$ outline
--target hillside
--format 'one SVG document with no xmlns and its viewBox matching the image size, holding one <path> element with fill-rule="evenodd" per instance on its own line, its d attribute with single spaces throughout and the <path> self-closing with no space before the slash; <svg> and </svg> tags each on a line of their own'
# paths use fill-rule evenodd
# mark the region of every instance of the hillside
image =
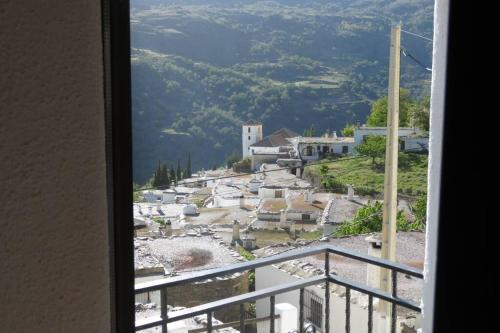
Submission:
<svg viewBox="0 0 500 333">
<path fill-rule="evenodd" d="M 355 159 L 335 161 L 327 164 L 329 168 L 328 174 L 334 176 L 336 180 L 343 184 L 353 184 L 356 192 L 363 194 L 365 193 L 379 195 L 383 194 L 384 184 L 384 172 L 383 161 L 378 161 L 379 165 L 373 165 L 370 157 L 361 157 Z M 428 156 L 425 154 L 407 153 L 400 153 L 398 164 L 398 192 L 413 196 L 427 193 L 427 188 Z M 319 183 L 320 177 L 319 165 L 307 167 L 305 170 L 305 177 L 312 180 L 315 183 Z"/>
<path fill-rule="evenodd" d="M 240 124 L 250 118 L 264 122 L 264 135 L 286 126 L 300 134 L 313 123 L 319 132 L 342 129 L 347 122 L 365 121 L 372 101 L 385 94 L 387 86 L 388 46 L 390 23 L 402 20 L 405 28 L 428 36 L 432 35 L 433 1 L 383 1 L 379 0 L 337 1 L 209 1 L 190 1 L 132 0 L 131 20 L 134 151 L 134 181 L 144 183 L 150 176 L 160 159 L 174 166 L 179 158 L 183 164 L 189 151 L 192 155 L 194 170 L 222 164 L 228 155 L 241 150 Z M 430 74 L 406 58 L 402 58 L 402 86 L 410 89 L 415 96 L 428 95 Z M 431 43 L 413 37 L 403 36 L 403 45 L 424 63 L 430 64 Z"/>
</svg>

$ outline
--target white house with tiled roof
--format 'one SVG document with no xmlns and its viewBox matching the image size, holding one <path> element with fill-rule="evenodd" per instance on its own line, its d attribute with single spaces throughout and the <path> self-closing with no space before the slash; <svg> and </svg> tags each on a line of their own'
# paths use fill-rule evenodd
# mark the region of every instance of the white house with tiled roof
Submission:
<svg viewBox="0 0 500 333">
<path fill-rule="evenodd" d="M 298 134 L 286 128 L 283 128 L 248 146 L 248 154 L 251 158 L 251 166 L 252 170 L 258 169 L 263 163 L 276 163 L 278 158 L 285 158 L 290 156 L 289 153 L 293 148 L 289 140 L 291 138 L 298 136 Z M 243 134 L 245 135 L 245 129 Z M 249 139 L 244 137 L 243 139 Z"/>
<path fill-rule="evenodd" d="M 328 155 L 341 154 L 348 154 L 353 152 L 355 145 L 354 137 L 338 137 L 334 131 L 333 134 L 321 137 L 306 137 L 300 136 L 290 139 L 296 156 L 305 161 L 312 161 L 322 159 Z"/>
<path fill-rule="evenodd" d="M 409 150 L 424 150 L 428 149 L 428 135 L 424 132 L 417 128 L 399 127 L 398 130 L 398 134 L 400 141 L 400 150 L 408 151 Z M 354 132 L 354 142 L 355 146 L 361 144 L 367 137 L 372 136 L 386 136 L 387 132 L 387 127 L 370 127 L 363 125 L 364 126 L 357 127 Z"/>
</svg>

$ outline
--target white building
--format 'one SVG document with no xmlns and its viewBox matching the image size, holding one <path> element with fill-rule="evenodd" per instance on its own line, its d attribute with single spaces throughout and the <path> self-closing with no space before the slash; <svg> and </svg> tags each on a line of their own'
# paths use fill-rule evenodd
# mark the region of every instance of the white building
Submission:
<svg viewBox="0 0 500 333">
<path fill-rule="evenodd" d="M 184 215 L 196 215 L 198 214 L 198 210 L 196 205 L 192 204 L 188 204 L 184 206 L 182 211 Z"/>
<path fill-rule="evenodd" d="M 290 139 L 295 155 L 304 161 L 313 161 L 321 159 L 329 155 L 336 155 L 352 153 L 355 146 L 354 138 L 350 137 L 337 137 L 336 132 L 333 132 L 333 135 L 320 137 L 304 137 L 300 136 Z"/>
<path fill-rule="evenodd" d="M 250 155 L 250 146 L 255 143 L 261 141 L 263 137 L 262 123 L 258 122 L 254 120 L 251 120 L 243 124 L 242 129 L 242 157 L 244 158 Z"/>
<path fill-rule="evenodd" d="M 149 203 L 157 203 L 162 201 L 163 193 L 163 191 L 157 190 L 144 190 L 142 193 L 143 196 L 145 201 Z"/>
<path fill-rule="evenodd" d="M 259 169 L 262 164 L 269 163 L 275 163 L 280 158 L 289 158 L 293 148 L 289 140 L 298 136 L 298 134 L 286 128 L 283 128 L 252 144 L 249 148 L 249 156 L 251 156 L 251 169 L 254 170 Z"/>
<path fill-rule="evenodd" d="M 398 135 L 400 139 L 400 150 L 428 150 L 428 138 L 425 133 L 418 129 L 414 128 L 400 127 L 398 130 Z M 356 128 L 354 132 L 354 142 L 356 146 L 362 143 L 367 137 L 372 136 L 386 136 L 387 132 L 387 127 L 368 127 L 364 125 Z"/>
<path fill-rule="evenodd" d="M 169 189 L 162 192 L 162 203 L 176 203 L 176 196 L 177 194 L 175 190 Z"/>
</svg>

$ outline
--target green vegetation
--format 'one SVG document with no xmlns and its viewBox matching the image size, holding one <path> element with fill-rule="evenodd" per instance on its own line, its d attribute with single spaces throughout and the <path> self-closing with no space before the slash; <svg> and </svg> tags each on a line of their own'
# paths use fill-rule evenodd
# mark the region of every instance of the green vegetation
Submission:
<svg viewBox="0 0 500 333">
<path fill-rule="evenodd" d="M 434 0 L 403 1 L 381 0 L 326 1 L 282 0 L 268 2 L 253 0 L 246 1 L 220 0 L 209 1 L 181 0 L 173 2 L 132 0 L 132 80 L 134 180 L 142 185 L 151 177 L 159 160 L 168 161 L 171 167 L 178 161 L 185 166 L 188 150 L 192 153 L 192 170 L 206 169 L 223 165 L 228 153 L 241 150 L 241 124 L 250 118 L 264 122 L 264 135 L 285 127 L 300 133 L 313 124 L 317 133 L 324 133 L 327 129 L 340 131 L 344 125 L 364 121 L 368 115 L 373 101 L 386 93 L 387 84 L 388 37 L 391 20 L 404 22 L 405 29 L 427 36 L 432 36 Z M 428 95 L 430 74 L 402 57 L 402 84 L 412 92 L 412 101 Z M 430 63 L 432 45 L 415 38 L 405 38 L 405 47 L 424 63 Z M 169 174 L 171 181 L 177 176 Z"/>
<path fill-rule="evenodd" d="M 308 240 L 315 240 L 321 238 L 323 234 L 322 231 L 319 230 L 315 231 L 308 231 L 310 232 L 302 231 L 298 231 L 297 229 L 296 234 L 297 232 L 297 238 L 300 238 Z"/>
<path fill-rule="evenodd" d="M 141 202 L 143 201 L 143 197 L 141 196 L 139 191 L 140 187 L 140 185 L 136 183 L 133 183 L 133 202 Z"/>
<path fill-rule="evenodd" d="M 346 137 L 350 137 L 354 136 L 354 131 L 356 127 L 354 124 L 347 124 L 341 131 L 342 136 Z"/>
<path fill-rule="evenodd" d="M 420 225 L 425 225 L 426 222 L 427 196 L 423 195 L 421 195 L 412 206 L 413 212 L 413 214 L 415 218 L 415 223 L 419 224 Z"/>
<path fill-rule="evenodd" d="M 171 221 L 169 220 L 165 220 L 161 218 L 157 217 L 152 217 L 153 222 L 157 223 L 161 225 L 163 227 L 167 225 L 171 225 Z"/>
<path fill-rule="evenodd" d="M 238 172 L 251 172 L 251 161 L 250 157 L 247 157 L 242 160 L 234 163 L 232 165 L 233 169 Z"/>
<path fill-rule="evenodd" d="M 187 165 L 186 169 L 182 170 L 180 164 L 180 160 L 178 160 L 176 169 L 172 168 L 170 170 L 166 164 L 162 164 L 160 160 L 158 163 L 158 166 L 152 177 L 149 181 L 152 187 L 161 187 L 164 189 L 168 189 L 173 182 L 177 186 L 178 181 L 192 176 L 191 167 L 191 155 L 192 154 L 188 153 Z"/>
<path fill-rule="evenodd" d="M 386 136 L 371 136 L 366 138 L 364 142 L 355 147 L 356 151 L 360 154 L 372 158 L 372 164 L 375 165 L 376 163 L 376 158 L 382 158 L 385 156 L 386 144 Z"/>
<path fill-rule="evenodd" d="M 377 201 L 359 209 L 356 214 L 353 220 L 340 225 L 336 230 L 334 234 L 336 236 L 343 236 L 360 234 L 364 234 L 372 232 L 380 232 L 382 229 L 382 215 L 383 207 L 382 203 Z M 397 231 L 423 231 L 424 225 L 420 222 L 415 221 L 413 222 L 407 219 L 403 211 L 401 209 L 397 214 Z"/>
<path fill-rule="evenodd" d="M 240 154 L 239 154 L 235 151 L 227 157 L 225 163 L 227 167 L 228 168 L 232 168 L 233 164 L 234 164 L 240 161 Z"/>
<path fill-rule="evenodd" d="M 305 177 L 310 179 L 315 178 L 319 179 L 324 188 L 333 192 L 346 193 L 346 184 L 353 184 L 356 193 L 364 195 L 374 195 L 383 193 L 384 179 L 384 169 L 383 164 L 374 166 L 370 157 L 361 157 L 347 160 L 326 160 L 324 164 L 307 167 L 305 170 Z M 398 192 L 410 195 L 418 195 L 425 194 L 427 190 L 427 170 L 428 156 L 424 154 L 410 153 L 404 153 L 399 153 L 398 172 Z"/>
<path fill-rule="evenodd" d="M 255 289 L 255 270 L 250 270 L 248 274 L 248 279 L 249 289 L 250 291 L 254 291 Z M 242 246 L 238 247 L 239 254 L 247 260 L 254 260 L 255 258 L 255 256 L 250 252 L 241 247 Z"/>
<path fill-rule="evenodd" d="M 170 181 L 168 166 L 159 162 L 158 165 L 157 169 L 154 174 L 152 179 L 151 184 L 154 187 L 158 187 L 169 188 L 171 183 L 171 179 Z"/>
<path fill-rule="evenodd" d="M 246 250 L 242 247 L 240 246 L 238 249 L 240 255 L 245 258 L 245 259 L 250 261 L 255 259 L 255 256 L 250 252 Z"/>
<path fill-rule="evenodd" d="M 417 100 L 412 98 L 408 89 L 400 89 L 399 127 L 416 127 L 425 131 L 429 131 L 429 120 L 430 100 L 430 96 L 425 96 L 419 100 Z M 372 126 L 387 126 L 387 116 L 388 104 L 387 95 L 375 101 L 372 105 L 371 112 L 367 120 L 367 125 Z"/>
<path fill-rule="evenodd" d="M 313 123 L 309 128 L 305 129 L 303 135 L 305 137 L 312 137 L 316 136 L 316 133 L 315 128 Z"/>
</svg>

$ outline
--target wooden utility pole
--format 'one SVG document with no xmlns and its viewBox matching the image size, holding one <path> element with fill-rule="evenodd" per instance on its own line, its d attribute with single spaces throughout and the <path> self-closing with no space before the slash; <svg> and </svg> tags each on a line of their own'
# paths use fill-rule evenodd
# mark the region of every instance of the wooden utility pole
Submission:
<svg viewBox="0 0 500 333">
<path fill-rule="evenodd" d="M 387 127 L 385 166 L 384 189 L 384 197 L 383 216 L 381 257 L 392 261 L 396 261 L 396 229 L 397 207 L 397 186 L 398 154 L 399 146 L 398 137 L 399 115 L 399 98 L 400 76 L 400 40 L 401 26 L 394 26 L 391 31 L 389 75 L 388 100 Z M 391 271 L 387 269 L 381 269 L 380 280 L 380 285 L 381 289 L 390 293 L 392 292 L 392 280 Z M 392 309 L 391 303 L 380 301 L 379 311 L 389 319 Z M 389 320 L 386 320 L 386 328 L 390 328 Z"/>
</svg>

